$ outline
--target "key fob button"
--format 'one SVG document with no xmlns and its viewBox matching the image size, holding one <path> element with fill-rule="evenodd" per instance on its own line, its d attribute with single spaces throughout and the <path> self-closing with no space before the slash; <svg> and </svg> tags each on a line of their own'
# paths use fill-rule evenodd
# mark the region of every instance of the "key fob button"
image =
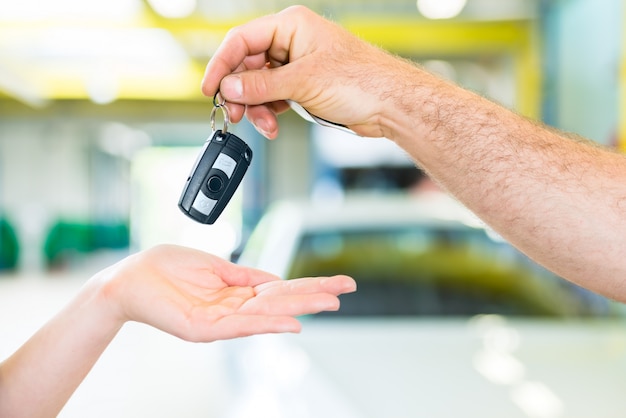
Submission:
<svg viewBox="0 0 626 418">
<path fill-rule="evenodd" d="M 207 182 L 207 186 L 208 190 L 212 193 L 216 193 L 220 192 L 223 187 L 224 184 L 222 180 L 219 176 L 215 175 L 214 175 L 209 178 Z"/>
</svg>

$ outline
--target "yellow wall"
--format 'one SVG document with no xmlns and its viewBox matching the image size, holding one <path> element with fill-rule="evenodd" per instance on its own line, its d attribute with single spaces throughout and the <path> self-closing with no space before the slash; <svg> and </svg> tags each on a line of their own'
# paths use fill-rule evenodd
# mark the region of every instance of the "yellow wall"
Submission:
<svg viewBox="0 0 626 418">
<path fill-rule="evenodd" d="M 539 46 L 532 22 L 526 21 L 483 22 L 429 21 L 412 19 L 381 19 L 371 20 L 356 18 L 341 22 L 350 30 L 363 38 L 388 50 L 406 56 L 440 56 L 445 57 L 456 56 L 469 57 L 482 54 L 509 54 L 514 58 L 517 93 L 516 110 L 526 116 L 538 119 L 540 115 L 540 95 L 541 79 Z"/>
</svg>

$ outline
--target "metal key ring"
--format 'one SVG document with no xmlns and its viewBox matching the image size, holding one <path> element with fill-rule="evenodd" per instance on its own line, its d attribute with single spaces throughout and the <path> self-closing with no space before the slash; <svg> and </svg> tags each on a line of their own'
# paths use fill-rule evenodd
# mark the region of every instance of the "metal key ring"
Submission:
<svg viewBox="0 0 626 418">
<path fill-rule="evenodd" d="M 219 89 L 215 94 L 213 98 L 213 103 L 214 107 L 218 107 L 223 106 L 225 105 L 226 101 L 221 95 L 219 91 Z M 218 95 L 223 100 L 220 102 L 217 101 Z"/>
<path fill-rule="evenodd" d="M 221 103 L 216 102 L 219 91 L 218 91 L 213 98 L 213 102 L 214 106 L 211 113 L 210 118 L 211 128 L 215 133 L 215 119 L 217 108 L 221 109 L 224 119 L 222 132 L 225 133 L 227 132 L 230 121 L 229 112 L 228 114 L 228 109 L 225 105 L 225 100 L 223 99 Z"/>
</svg>

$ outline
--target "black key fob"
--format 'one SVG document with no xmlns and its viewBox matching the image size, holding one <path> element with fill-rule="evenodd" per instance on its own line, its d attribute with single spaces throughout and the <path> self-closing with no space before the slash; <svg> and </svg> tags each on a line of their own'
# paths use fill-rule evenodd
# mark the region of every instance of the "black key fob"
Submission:
<svg viewBox="0 0 626 418">
<path fill-rule="evenodd" d="M 178 204 L 179 208 L 188 216 L 198 222 L 205 224 L 213 224 L 221 214 L 242 180 L 252 160 L 252 151 L 244 141 L 232 133 L 217 130 L 212 137 L 206 141 L 194 165 L 185 185 Z"/>
</svg>

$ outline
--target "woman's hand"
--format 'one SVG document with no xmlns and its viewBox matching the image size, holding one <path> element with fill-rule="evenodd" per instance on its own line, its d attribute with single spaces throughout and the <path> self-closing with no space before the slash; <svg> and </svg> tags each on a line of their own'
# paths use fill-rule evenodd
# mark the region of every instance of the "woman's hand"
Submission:
<svg viewBox="0 0 626 418">
<path fill-rule="evenodd" d="M 300 323 L 294 316 L 339 309 L 338 294 L 355 291 L 356 287 L 354 280 L 346 276 L 306 278 L 285 281 L 266 272 L 236 265 L 218 257 L 196 250 L 170 245 L 162 245 L 130 257 L 102 272 L 98 279 L 103 281 L 103 292 L 120 321 L 140 321 L 186 340 L 207 342 L 262 333 L 295 332 L 300 331 Z"/>
</svg>

